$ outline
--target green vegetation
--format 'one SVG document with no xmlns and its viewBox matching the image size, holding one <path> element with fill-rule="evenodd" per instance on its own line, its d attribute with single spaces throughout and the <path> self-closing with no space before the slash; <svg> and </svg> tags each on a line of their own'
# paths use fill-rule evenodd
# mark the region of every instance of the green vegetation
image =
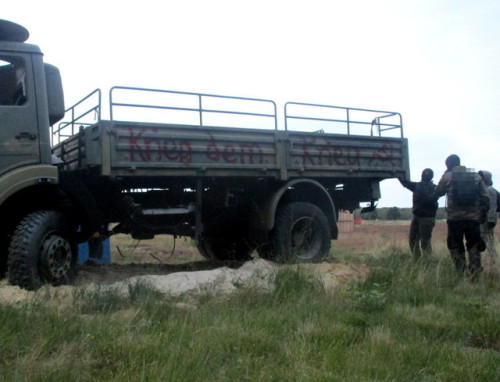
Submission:
<svg viewBox="0 0 500 382">
<path fill-rule="evenodd" d="M 362 261 L 373 270 L 369 279 L 332 294 L 325 292 L 320 284 L 286 268 L 278 274 L 275 291 L 267 293 L 246 289 L 225 298 L 199 297 L 194 301 L 169 300 L 144 285 L 131 286 L 128 298 L 109 292 L 76 290 L 73 303 L 57 306 L 41 298 L 24 306 L 0 304 L 0 380 L 7 381 L 353 381 L 500 381 L 500 285 L 497 279 L 486 275 L 475 285 L 455 275 L 446 254 L 439 254 L 424 263 L 412 263 L 409 254 L 396 247 L 389 247 L 379 253 L 364 257 L 347 253 L 343 258 L 353 263 Z"/>
</svg>

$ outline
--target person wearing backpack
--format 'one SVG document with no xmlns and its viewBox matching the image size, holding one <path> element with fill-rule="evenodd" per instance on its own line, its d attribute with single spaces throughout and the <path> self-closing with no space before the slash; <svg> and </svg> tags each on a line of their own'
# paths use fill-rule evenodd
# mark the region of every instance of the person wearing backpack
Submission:
<svg viewBox="0 0 500 382">
<path fill-rule="evenodd" d="M 435 192 L 436 185 L 432 181 L 434 174 L 432 169 L 427 168 L 422 171 L 420 182 L 415 182 L 399 179 L 400 182 L 404 187 L 413 192 L 412 209 L 413 217 L 410 225 L 409 238 L 409 244 L 414 260 L 418 260 L 421 256 L 428 257 L 432 252 L 431 238 L 433 229 L 435 225 L 435 217 L 438 206 L 437 199 Z"/>
<path fill-rule="evenodd" d="M 495 273 L 495 266 L 497 255 L 495 244 L 494 230 L 497 222 L 497 212 L 500 206 L 500 200 L 498 192 L 493 186 L 492 175 L 490 172 L 482 170 L 478 172 L 486 186 L 490 200 L 489 207 L 484 222 L 481 223 L 481 234 L 486 246 L 484 266 L 487 271 Z"/>
<path fill-rule="evenodd" d="M 438 183 L 435 193 L 438 198 L 446 194 L 447 223 L 448 227 L 447 244 L 453 262 L 458 272 L 468 275 L 472 281 L 476 281 L 482 269 L 481 264 L 481 252 L 485 249 L 480 230 L 480 222 L 484 220 L 485 214 L 489 207 L 489 197 L 484 183 L 479 174 L 469 170 L 462 166 L 458 155 L 452 154 L 446 158 L 445 162 L 447 169 Z M 465 255 L 466 249 L 468 254 L 468 264 L 466 260 Z"/>
</svg>

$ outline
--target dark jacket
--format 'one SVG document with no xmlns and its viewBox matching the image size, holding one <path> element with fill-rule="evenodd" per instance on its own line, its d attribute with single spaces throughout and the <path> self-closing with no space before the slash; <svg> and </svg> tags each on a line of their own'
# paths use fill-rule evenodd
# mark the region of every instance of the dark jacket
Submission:
<svg viewBox="0 0 500 382">
<path fill-rule="evenodd" d="M 412 211 L 415 216 L 420 217 L 435 217 L 438 206 L 437 197 L 434 196 L 435 194 L 436 185 L 432 181 L 428 181 L 414 182 L 406 180 L 401 180 L 401 184 L 406 188 L 413 192 L 413 204 Z"/>
</svg>

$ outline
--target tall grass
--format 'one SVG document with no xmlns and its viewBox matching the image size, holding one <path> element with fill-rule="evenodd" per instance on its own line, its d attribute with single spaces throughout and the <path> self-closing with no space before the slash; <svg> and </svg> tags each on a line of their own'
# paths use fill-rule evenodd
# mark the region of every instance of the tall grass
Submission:
<svg viewBox="0 0 500 382">
<path fill-rule="evenodd" d="M 226 297 L 201 296 L 187 302 L 183 299 L 167 299 L 144 285 L 131 286 L 127 298 L 112 292 L 76 290 L 72 304 L 56 308 L 42 298 L 23 305 L 0 305 L 0 380 L 7 381 L 271 381 L 500 381 L 500 287 L 498 279 L 485 275 L 475 285 L 455 274 L 447 255 L 440 253 L 423 263 L 413 263 L 409 254 L 397 247 L 388 247 L 362 259 L 373 271 L 366 282 L 353 284 L 332 294 L 324 291 L 322 285 L 300 273 L 285 268 L 278 274 L 274 291 L 266 293 L 248 288 Z M 360 261 L 359 257 L 346 254 L 348 261 Z"/>
</svg>

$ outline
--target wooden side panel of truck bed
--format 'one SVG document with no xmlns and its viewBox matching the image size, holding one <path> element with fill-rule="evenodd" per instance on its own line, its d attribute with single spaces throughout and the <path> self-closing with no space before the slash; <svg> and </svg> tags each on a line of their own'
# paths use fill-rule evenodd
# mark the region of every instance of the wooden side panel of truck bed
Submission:
<svg viewBox="0 0 500 382">
<path fill-rule="evenodd" d="M 330 177 L 378 178 L 405 177 L 408 170 L 407 139 L 349 135 L 217 127 L 124 122 L 116 121 L 102 121 L 98 124 L 87 128 L 82 132 L 83 136 L 70 138 L 56 147 L 54 152 L 66 162 L 68 169 L 99 167 L 102 175 L 128 177 L 185 176 L 247 177 L 271 177 L 283 180 L 295 177 L 311 177 L 315 178 Z"/>
<path fill-rule="evenodd" d="M 276 132 L 268 130 L 244 129 L 172 125 L 139 124 L 120 122 L 113 122 L 111 128 L 110 151 L 111 165 L 110 172 L 116 175 L 136 174 L 140 176 L 190 176 L 195 175 L 218 176 L 257 176 L 268 173 L 274 176 L 279 173 L 282 166 L 277 145 Z"/>
<path fill-rule="evenodd" d="M 392 138 L 373 136 L 365 136 L 318 133 L 288 132 L 288 148 L 286 153 L 288 166 L 287 170 L 290 177 L 302 176 L 313 177 L 336 177 L 379 178 L 406 177 L 408 169 L 408 148 L 407 140 L 403 138 Z"/>
</svg>

